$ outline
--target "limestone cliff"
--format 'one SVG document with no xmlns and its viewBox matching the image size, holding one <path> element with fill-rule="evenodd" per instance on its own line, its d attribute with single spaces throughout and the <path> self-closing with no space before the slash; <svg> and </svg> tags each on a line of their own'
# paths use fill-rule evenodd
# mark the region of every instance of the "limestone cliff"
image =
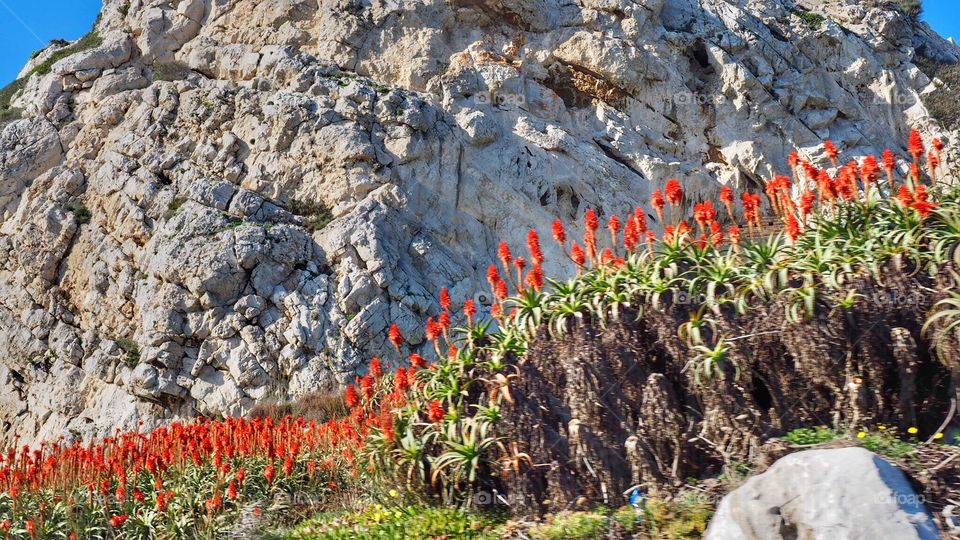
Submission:
<svg viewBox="0 0 960 540">
<path fill-rule="evenodd" d="M 960 49 L 881 2 L 746 0 L 106 0 L 91 48 L 68 54 L 52 45 L 25 68 L 11 103 L 23 116 L 0 127 L 0 443 L 19 433 L 26 441 L 91 434 L 188 415 L 241 415 L 260 399 L 286 399 L 351 380 L 370 356 L 387 351 L 386 328 L 394 320 L 415 345 L 441 285 L 449 286 L 455 301 L 485 298 L 484 270 L 501 238 L 520 246 L 528 227 L 546 229 L 556 216 L 572 224 L 589 206 L 604 215 L 625 212 L 670 177 L 682 178 L 688 194 L 710 194 L 726 184 L 749 190 L 780 169 L 793 147 L 813 158 L 828 136 L 849 156 L 900 148 L 910 126 L 943 135 L 918 98 L 933 85 L 915 65 L 918 55 L 939 62 L 960 61 Z"/>
</svg>

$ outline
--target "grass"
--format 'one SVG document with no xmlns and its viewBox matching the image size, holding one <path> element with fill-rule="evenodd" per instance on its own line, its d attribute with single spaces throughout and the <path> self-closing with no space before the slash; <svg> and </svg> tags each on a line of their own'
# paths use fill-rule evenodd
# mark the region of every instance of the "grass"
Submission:
<svg viewBox="0 0 960 540">
<path fill-rule="evenodd" d="M 71 45 L 64 47 L 53 52 L 49 58 L 36 66 L 23 77 L 12 82 L 0 90 L 0 124 L 20 118 L 20 111 L 11 107 L 12 100 L 26 85 L 28 79 L 35 74 L 44 75 L 48 73 L 57 62 L 74 54 L 97 47 L 102 44 L 102 39 L 95 30 L 90 32 Z M 67 43 L 62 40 L 52 40 L 50 45 L 59 45 Z M 47 48 L 35 52 L 30 58 L 34 58 Z"/>
<path fill-rule="evenodd" d="M 293 214 L 304 218 L 304 227 L 310 231 L 314 232 L 324 229 L 334 218 L 332 210 L 321 201 L 311 201 L 300 199 L 295 199 L 290 201 L 289 210 Z"/>
<path fill-rule="evenodd" d="M 624 507 L 615 511 L 600 507 L 592 511 L 580 511 L 576 512 L 564 511 L 551 516 L 545 523 L 530 528 L 527 535 L 534 540 L 573 540 L 599 538 L 604 537 L 616 523 L 630 533 L 637 527 L 636 512 L 632 507 Z"/>
<path fill-rule="evenodd" d="M 652 538 L 671 540 L 701 538 L 707 528 L 714 512 L 713 505 L 704 497 L 694 494 L 690 494 L 677 501 L 666 501 L 656 500 L 648 502 L 644 509 L 642 529 L 645 534 Z"/>
<path fill-rule="evenodd" d="M 960 104 L 956 99 L 957 92 L 960 91 L 960 65 L 954 64 L 943 64 L 920 58 L 916 62 L 919 68 L 930 78 L 939 80 L 934 91 L 921 95 L 921 100 L 933 116 L 947 129 L 955 129 L 960 126 Z"/>
<path fill-rule="evenodd" d="M 904 440 L 897 436 L 897 429 L 880 426 L 875 432 L 865 431 L 859 431 L 852 437 L 841 431 L 823 426 L 811 428 L 798 428 L 786 434 L 783 439 L 795 445 L 812 446 L 838 441 L 844 441 L 864 448 L 870 451 L 888 458 L 897 459 L 912 453 L 916 448 L 919 440 Z"/>
<path fill-rule="evenodd" d="M 76 203 L 68 206 L 68 210 L 73 213 L 78 224 L 79 225 L 87 224 L 91 221 L 92 215 L 91 211 L 86 206 L 81 203 Z"/>
<path fill-rule="evenodd" d="M 138 345 L 132 340 L 128 338 L 118 338 L 113 341 L 124 351 L 125 355 L 124 362 L 128 367 L 132 368 L 139 364 L 141 353 Z"/>
<path fill-rule="evenodd" d="M 822 15 L 812 12 L 799 9 L 791 9 L 790 13 L 800 18 L 807 27 L 812 30 L 815 30 L 821 27 L 823 23 L 826 19 Z"/>
<path fill-rule="evenodd" d="M 914 19 L 918 19 L 921 14 L 923 9 L 921 0 L 892 0 L 889 4 L 898 8 L 906 15 Z"/>
<path fill-rule="evenodd" d="M 290 540 L 417 540 L 427 538 L 447 538 L 484 540 L 500 538 L 494 529 L 502 522 L 498 516 L 482 514 L 469 514 L 461 509 L 426 507 L 400 507 L 392 508 L 377 504 L 359 512 L 322 514 L 280 537 Z"/>
<path fill-rule="evenodd" d="M 192 72 L 188 66 L 182 62 L 178 61 L 156 63 L 153 65 L 153 81 L 172 81 L 183 80 Z"/>
<path fill-rule="evenodd" d="M 171 216 L 177 214 L 183 205 L 188 199 L 185 197 L 177 196 L 169 203 L 168 208 L 168 212 Z"/>
<path fill-rule="evenodd" d="M 56 51 L 46 60 L 33 68 L 25 78 L 35 74 L 44 75 L 48 73 L 57 62 L 75 54 L 97 47 L 103 43 L 102 39 L 95 30 L 90 32 L 71 45 L 60 49 Z"/>
<path fill-rule="evenodd" d="M 349 415 L 350 411 L 345 402 L 342 392 L 312 392 L 292 402 L 259 402 L 249 413 L 250 418 L 281 418 L 285 416 L 302 417 L 308 421 L 315 421 L 319 424 L 335 418 L 343 417 Z"/>
</svg>

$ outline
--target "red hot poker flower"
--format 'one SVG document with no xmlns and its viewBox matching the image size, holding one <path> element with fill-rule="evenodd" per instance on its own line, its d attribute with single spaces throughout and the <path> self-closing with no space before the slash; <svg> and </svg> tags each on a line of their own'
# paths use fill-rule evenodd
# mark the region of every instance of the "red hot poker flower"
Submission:
<svg viewBox="0 0 960 540">
<path fill-rule="evenodd" d="M 734 201 L 734 197 L 732 189 L 728 186 L 723 186 L 720 192 L 719 198 L 726 208 L 730 217 L 733 218 L 733 213 L 732 206 Z"/>
<path fill-rule="evenodd" d="M 576 242 L 574 242 L 571 251 L 571 257 L 573 261 L 578 267 L 582 267 L 585 263 L 585 255 L 583 251 Z"/>
<path fill-rule="evenodd" d="M 922 185 L 917 187 L 914 198 L 915 199 L 911 207 L 919 213 L 922 217 L 926 217 L 936 209 L 936 204 L 930 202 L 926 191 L 926 187 Z"/>
<path fill-rule="evenodd" d="M 890 173 L 894 170 L 896 166 L 896 162 L 895 157 L 892 151 L 888 149 L 885 149 L 882 154 L 882 162 L 886 170 Z"/>
<path fill-rule="evenodd" d="M 442 309 L 450 311 L 452 304 L 451 299 L 448 291 L 446 287 L 441 287 L 440 292 L 440 305 Z"/>
<path fill-rule="evenodd" d="M 501 241 L 498 248 L 498 257 L 501 261 L 505 269 L 510 269 L 510 263 L 512 260 L 512 255 L 508 245 L 505 241 Z"/>
<path fill-rule="evenodd" d="M 472 319 L 475 314 L 477 310 L 474 302 L 472 299 L 468 299 L 464 304 L 463 311 L 468 320 L 468 324 L 472 327 Z"/>
<path fill-rule="evenodd" d="M 378 357 L 373 357 L 370 364 L 370 373 L 374 380 L 380 379 L 383 375 L 383 371 L 381 361 Z"/>
<path fill-rule="evenodd" d="M 111 517 L 110 522 L 112 527 L 117 528 L 122 526 L 127 520 L 127 515 L 118 515 Z"/>
<path fill-rule="evenodd" d="M 657 214 L 658 218 L 662 223 L 663 220 L 663 210 L 666 204 L 666 202 L 662 192 L 658 189 L 653 192 L 651 199 L 651 205 L 655 210 Z"/>
<path fill-rule="evenodd" d="M 529 229 L 527 236 L 527 243 L 533 265 L 539 265 L 543 263 L 544 259 L 540 246 L 538 232 L 534 229 Z"/>
<path fill-rule="evenodd" d="M 906 186 L 901 186 L 897 195 L 897 199 L 900 204 L 905 207 L 908 207 L 912 205 L 914 200 L 913 195 L 910 191 Z"/>
<path fill-rule="evenodd" d="M 542 289 L 543 283 L 543 274 L 540 265 L 534 265 L 531 270 L 527 275 L 526 281 L 528 285 L 538 292 Z"/>
<path fill-rule="evenodd" d="M 683 195 L 683 191 L 678 180 L 676 179 L 669 179 L 665 187 L 665 192 L 667 201 L 674 206 L 678 206 L 682 203 Z"/>
<path fill-rule="evenodd" d="M 799 237 L 801 233 L 800 225 L 796 218 L 792 213 L 788 213 L 786 217 L 786 231 L 789 236 L 791 240 L 795 242 Z"/>
<path fill-rule="evenodd" d="M 425 359 L 418 354 L 414 353 L 409 356 L 410 364 L 412 368 L 419 369 L 425 367 L 427 363 Z"/>
<path fill-rule="evenodd" d="M 915 162 L 919 162 L 925 152 L 925 150 L 921 135 L 916 129 L 912 129 L 909 136 L 908 145 L 908 151 L 913 157 Z"/>
<path fill-rule="evenodd" d="M 388 333 L 389 340 L 393 345 L 398 352 L 400 352 L 400 347 L 405 341 L 396 323 L 392 323 L 390 327 Z"/>
<path fill-rule="evenodd" d="M 444 408 L 439 400 L 432 400 L 429 405 L 427 415 L 429 420 L 434 423 L 438 423 L 444 418 L 445 414 Z"/>
<path fill-rule="evenodd" d="M 597 217 L 595 211 L 592 209 L 588 209 L 585 214 L 584 219 L 585 226 L 587 231 L 595 232 L 599 226 Z"/>
<path fill-rule="evenodd" d="M 931 144 L 934 149 L 938 154 L 946 147 L 940 138 L 934 138 Z"/>
<path fill-rule="evenodd" d="M 728 234 L 730 238 L 731 243 L 738 247 L 742 243 L 742 234 L 740 228 L 735 225 L 728 230 Z"/>
<path fill-rule="evenodd" d="M 566 236 L 566 232 L 560 219 L 554 219 L 552 226 L 552 233 L 555 240 L 561 247 L 565 247 Z"/>
<path fill-rule="evenodd" d="M 827 139 L 824 144 L 825 153 L 833 164 L 835 167 L 837 162 L 836 159 L 838 155 L 838 151 L 836 147 L 833 142 L 829 139 Z"/>
</svg>

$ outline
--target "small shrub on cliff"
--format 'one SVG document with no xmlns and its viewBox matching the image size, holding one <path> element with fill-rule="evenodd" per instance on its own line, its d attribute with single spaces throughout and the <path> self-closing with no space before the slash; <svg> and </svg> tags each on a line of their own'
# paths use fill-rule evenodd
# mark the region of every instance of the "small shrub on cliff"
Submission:
<svg viewBox="0 0 960 540">
<path fill-rule="evenodd" d="M 799 9 L 791 9 L 790 13 L 796 16 L 811 30 L 816 30 L 820 28 L 825 20 L 825 17 L 817 13 L 812 12 Z"/>
<path fill-rule="evenodd" d="M 68 206 L 68 210 L 73 213 L 78 225 L 88 224 L 92 218 L 92 213 L 83 203 L 75 203 Z"/>
<path fill-rule="evenodd" d="M 58 49 L 48 58 L 43 62 L 33 68 L 27 76 L 28 77 L 35 74 L 42 75 L 49 73 L 55 63 L 61 60 L 77 53 L 92 49 L 101 45 L 103 40 L 95 30 L 90 32 L 71 45 Z"/>
<path fill-rule="evenodd" d="M 139 364 L 141 357 L 141 353 L 138 344 L 133 340 L 126 338 L 116 338 L 115 342 L 125 354 L 124 358 L 124 362 L 127 367 L 133 368 Z"/>
<path fill-rule="evenodd" d="M 185 63 L 178 61 L 171 61 L 169 62 L 162 62 L 154 63 L 152 67 L 152 77 L 153 81 L 176 81 L 185 79 L 193 72 Z"/>
<path fill-rule="evenodd" d="M 290 213 L 304 218 L 304 225 L 309 231 L 314 232 L 324 229 L 334 218 L 332 211 L 328 206 L 321 201 L 313 200 L 295 199 L 290 201 L 289 206 Z"/>
</svg>

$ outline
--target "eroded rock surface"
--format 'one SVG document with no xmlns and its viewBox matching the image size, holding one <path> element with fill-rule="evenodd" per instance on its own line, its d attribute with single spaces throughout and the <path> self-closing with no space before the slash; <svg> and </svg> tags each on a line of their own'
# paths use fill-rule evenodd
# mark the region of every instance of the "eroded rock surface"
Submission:
<svg viewBox="0 0 960 540">
<path fill-rule="evenodd" d="M 521 246 L 527 227 L 546 229 L 556 216 L 571 224 L 589 206 L 606 215 L 625 212 L 669 177 L 681 177 L 692 199 L 714 193 L 725 183 L 746 190 L 779 169 L 795 146 L 812 159 L 827 136 L 849 157 L 901 146 L 911 124 L 931 134 L 939 131 L 917 97 L 932 84 L 913 64 L 917 53 L 943 61 L 960 58 L 959 49 L 894 11 L 835 1 L 808 6 L 829 16 L 815 28 L 780 0 L 521 0 L 516 2 L 417 0 L 181 0 L 107 0 L 97 29 L 103 44 L 55 63 L 47 75 L 32 75 L 14 102 L 26 115 L 0 130 L 0 443 L 19 433 L 27 442 L 62 435 L 81 436 L 184 416 L 242 414 L 260 399 L 287 399 L 350 381 L 373 354 L 391 355 L 385 330 L 395 320 L 416 348 L 422 320 L 435 313 L 439 286 L 448 285 L 456 302 L 483 296 L 483 271 L 501 238 Z"/>
</svg>

